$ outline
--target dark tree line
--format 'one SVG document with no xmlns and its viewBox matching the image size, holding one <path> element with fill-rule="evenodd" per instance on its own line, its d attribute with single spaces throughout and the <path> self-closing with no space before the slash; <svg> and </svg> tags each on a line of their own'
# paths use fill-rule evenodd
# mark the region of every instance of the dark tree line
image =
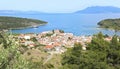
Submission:
<svg viewBox="0 0 120 69">
<path fill-rule="evenodd" d="M 75 44 L 75 47 L 74 48 L 69 50 L 63 55 L 62 64 L 63 66 L 59 69 L 120 69 L 120 44 L 119 37 L 115 35 L 113 37 L 111 41 L 109 42 L 104 40 L 104 37 L 102 33 L 98 33 L 100 34 L 95 35 L 92 40 L 91 43 L 87 44 L 87 50 L 85 51 L 83 51 L 81 47 L 82 47 L 81 44 Z"/>
<path fill-rule="evenodd" d="M 11 17 L 1 16 L 0 19 L 0 29 L 10 29 L 23 28 L 31 26 L 37 26 L 41 24 L 46 24 L 47 22 L 35 19 L 22 18 L 18 17 Z"/>
</svg>

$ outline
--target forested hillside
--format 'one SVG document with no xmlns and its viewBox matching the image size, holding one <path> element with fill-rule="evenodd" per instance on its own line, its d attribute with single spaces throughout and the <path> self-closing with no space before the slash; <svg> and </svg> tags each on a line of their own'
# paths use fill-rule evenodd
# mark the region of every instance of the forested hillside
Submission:
<svg viewBox="0 0 120 69">
<path fill-rule="evenodd" d="M 100 25 L 101 28 L 105 28 L 117 30 L 120 30 L 120 19 L 106 19 L 101 21 L 97 24 Z"/>
<path fill-rule="evenodd" d="M 35 19 L 22 18 L 18 17 L 12 17 L 0 16 L 0 29 L 17 29 L 21 28 L 32 27 L 42 25 L 47 23 L 47 22 Z"/>
</svg>

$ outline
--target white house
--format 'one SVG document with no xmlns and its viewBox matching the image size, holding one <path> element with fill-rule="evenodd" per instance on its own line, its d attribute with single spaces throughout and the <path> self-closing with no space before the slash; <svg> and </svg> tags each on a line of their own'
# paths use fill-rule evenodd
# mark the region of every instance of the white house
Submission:
<svg viewBox="0 0 120 69">
<path fill-rule="evenodd" d="M 25 38 L 26 40 L 31 38 L 29 37 L 31 36 L 24 36 L 24 40 Z"/>
</svg>

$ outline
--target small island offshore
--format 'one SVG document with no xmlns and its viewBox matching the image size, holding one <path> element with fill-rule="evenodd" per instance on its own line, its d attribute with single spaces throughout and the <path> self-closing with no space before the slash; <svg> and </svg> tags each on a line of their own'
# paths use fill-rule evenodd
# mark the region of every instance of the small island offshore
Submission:
<svg viewBox="0 0 120 69">
<path fill-rule="evenodd" d="M 1 30 L 5 29 L 9 30 L 7 29 L 20 29 L 30 27 L 36 27 L 42 25 L 47 24 L 47 22 L 41 20 L 33 19 L 24 18 L 16 17 L 0 16 L 0 28 Z"/>
</svg>

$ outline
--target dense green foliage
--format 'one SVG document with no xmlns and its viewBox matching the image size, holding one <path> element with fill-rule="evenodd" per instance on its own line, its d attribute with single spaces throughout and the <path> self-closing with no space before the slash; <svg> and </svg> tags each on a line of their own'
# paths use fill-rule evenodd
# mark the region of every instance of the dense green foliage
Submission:
<svg viewBox="0 0 120 69">
<path fill-rule="evenodd" d="M 20 56 L 19 45 L 16 41 L 15 39 L 10 39 L 13 37 L 11 36 L 10 36 L 0 33 L 1 38 L 0 41 L 0 69 L 22 69 L 20 68 L 24 69 L 28 69 L 26 68 L 27 66 L 27 62 L 21 57 Z"/>
<path fill-rule="evenodd" d="M 98 34 L 93 36 L 91 43 L 86 44 L 87 48 L 87 50 L 82 50 L 82 45 L 78 43 L 75 44 L 73 48 L 68 49 L 63 55 L 62 53 L 62 59 L 58 58 L 55 60 L 51 60 L 49 61 L 56 63 L 56 66 L 58 64 L 58 68 L 61 69 L 120 69 L 120 43 L 119 39 L 120 39 L 117 35 L 114 35 L 111 41 L 109 42 L 105 40 L 104 41 L 104 36 L 101 32 Z M 23 50 L 22 46 L 20 46 L 17 39 L 14 39 L 12 35 L 11 35 L 0 33 L 0 69 L 56 69 L 56 68 L 53 63 L 49 63 L 43 64 L 44 63 L 43 58 L 38 58 L 40 59 L 35 58 L 32 57 L 29 59 L 24 58 L 26 57 L 30 57 L 32 55 L 38 57 L 38 54 L 34 54 L 32 53 L 36 51 L 35 50 L 31 51 L 27 51 L 28 49 Z M 60 64 L 55 62 L 59 61 L 58 60 L 58 59 L 61 60 L 61 64 Z M 34 38 L 32 39 L 35 41 L 37 41 Z M 33 61 L 34 58 L 37 60 L 35 61 Z M 27 56 L 24 55 L 25 52 Z M 42 54 L 39 55 L 42 56 Z M 36 53 L 38 53 L 37 51 Z"/>
<path fill-rule="evenodd" d="M 36 57 L 38 57 L 38 54 L 34 57 L 29 58 L 31 59 L 26 59 L 24 53 L 27 53 L 28 50 L 33 50 L 31 49 L 30 49 L 23 47 L 20 45 L 19 46 L 19 42 L 18 44 L 19 40 L 14 38 L 13 35 L 6 34 L 4 33 L 0 33 L 0 69 L 53 69 L 54 67 L 52 64 L 48 63 L 47 63 L 43 65 L 43 59 L 39 59 L 39 60 L 35 58 Z M 30 57 L 32 55 L 36 55 L 31 53 L 33 52 L 28 52 L 27 58 L 28 56 Z M 32 59 L 36 59 L 37 61 L 38 62 L 33 61 Z M 32 39 L 36 41 L 34 38 Z M 39 55 L 42 56 L 42 54 Z M 34 51 L 35 53 L 35 50 Z"/>
<path fill-rule="evenodd" d="M 98 23 L 99 26 L 100 24 L 100 27 L 105 28 L 112 29 L 116 30 L 114 31 L 120 30 L 120 19 L 105 19 L 107 20 L 103 20 Z"/>
<path fill-rule="evenodd" d="M 33 19 L 22 18 L 16 17 L 12 17 L 0 16 L 0 29 L 16 29 L 28 27 L 32 27 L 44 24 L 48 23 L 47 22 L 39 20 Z"/>
<path fill-rule="evenodd" d="M 120 69 L 120 42 L 118 40 L 118 36 L 114 35 L 111 41 L 111 42 L 106 41 L 102 38 L 104 38 L 102 34 L 103 33 L 99 33 L 99 34 L 94 36 L 91 42 L 91 44 L 90 42 L 87 46 L 87 50 L 85 51 L 83 51 L 81 47 L 82 47 L 81 44 L 75 44 L 75 47 L 74 48 L 69 50 L 63 55 L 62 64 L 63 66 L 59 69 Z"/>
</svg>

